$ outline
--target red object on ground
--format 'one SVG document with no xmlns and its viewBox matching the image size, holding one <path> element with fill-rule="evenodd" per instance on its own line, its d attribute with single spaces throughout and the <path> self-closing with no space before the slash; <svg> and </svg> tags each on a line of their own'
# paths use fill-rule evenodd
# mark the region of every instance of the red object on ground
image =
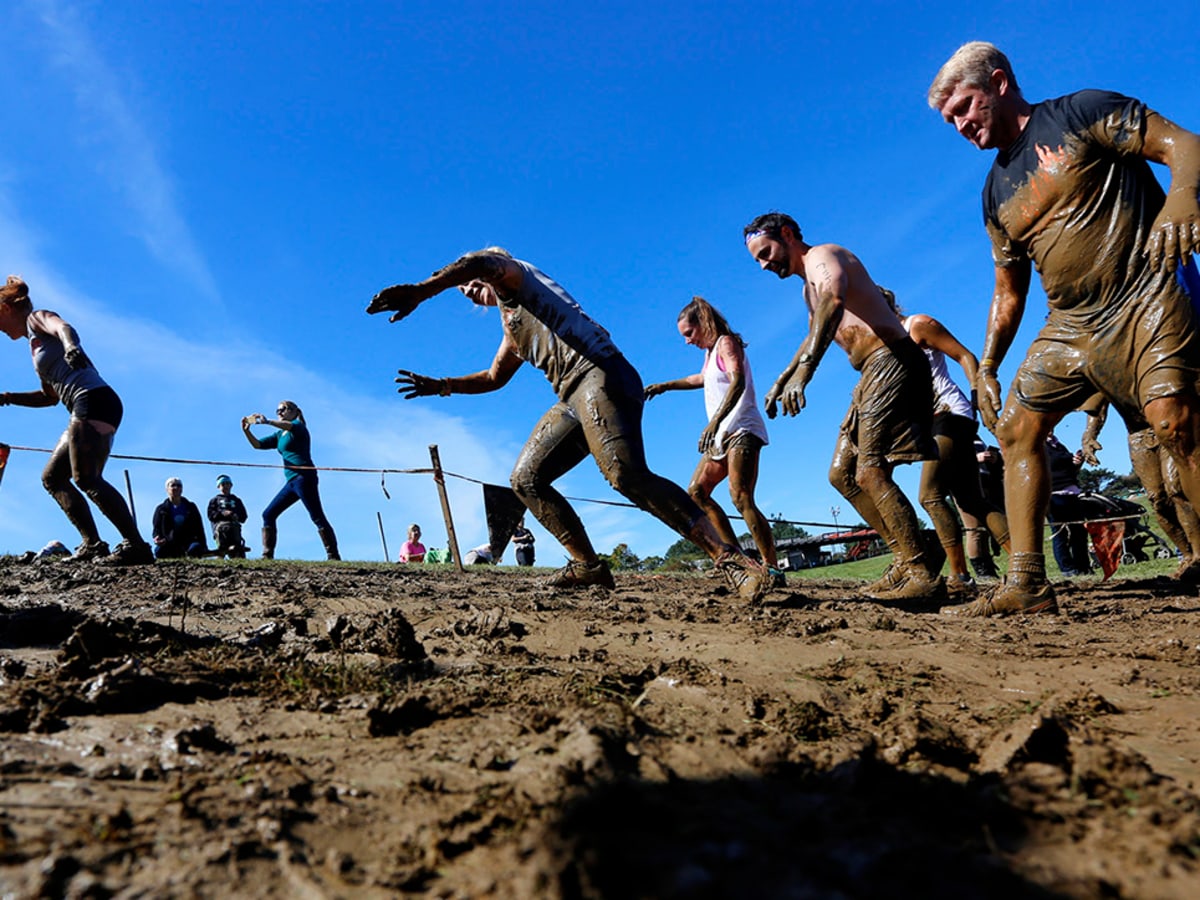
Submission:
<svg viewBox="0 0 1200 900">
<path fill-rule="evenodd" d="M 1116 571 L 1122 559 L 1125 524 L 1124 520 L 1110 520 L 1085 523 L 1085 527 L 1091 536 L 1094 549 L 1106 580 Z"/>
</svg>

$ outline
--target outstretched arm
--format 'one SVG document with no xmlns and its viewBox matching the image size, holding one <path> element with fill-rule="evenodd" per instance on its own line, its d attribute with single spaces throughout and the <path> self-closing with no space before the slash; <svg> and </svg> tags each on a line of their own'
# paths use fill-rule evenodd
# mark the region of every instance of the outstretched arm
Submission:
<svg viewBox="0 0 1200 900">
<path fill-rule="evenodd" d="M 1145 250 L 1153 266 L 1166 265 L 1172 272 L 1178 263 L 1186 263 L 1189 256 L 1200 251 L 1200 136 L 1176 125 L 1153 111 L 1147 114 L 1142 154 L 1145 158 L 1168 166 L 1171 173 L 1171 183 L 1165 202 L 1150 231 Z"/>
<path fill-rule="evenodd" d="M 0 406 L 13 405 L 35 408 L 42 408 L 54 406 L 58 403 L 58 396 L 51 386 L 43 382 L 41 390 L 22 392 L 6 392 L 0 393 Z"/>
<path fill-rule="evenodd" d="M 703 376 L 700 372 L 688 376 L 670 381 L 650 384 L 644 390 L 644 397 L 648 400 L 660 394 L 668 391 L 697 389 L 703 387 Z"/>
<path fill-rule="evenodd" d="M 980 415 L 985 426 L 993 433 L 1002 408 L 1000 388 L 996 371 L 1012 343 L 1022 318 L 1031 278 L 1031 266 L 1028 259 L 1008 266 L 997 266 L 995 270 L 995 288 L 990 310 L 982 360 L 979 364 L 975 384 Z"/>
<path fill-rule="evenodd" d="M 423 281 L 415 284 L 399 284 L 384 289 L 375 295 L 366 310 L 368 314 L 393 311 L 389 321 L 394 322 L 407 316 L 426 300 L 445 290 L 475 281 L 481 281 L 499 287 L 517 288 L 520 282 L 522 270 L 514 261 L 507 257 L 496 253 L 479 252 L 465 255 L 439 270 Z"/>
<path fill-rule="evenodd" d="M 507 384 L 524 361 L 517 355 L 515 346 L 507 332 L 489 369 L 468 375 L 449 378 L 434 378 L 401 369 L 395 381 L 400 386 L 397 390 L 407 399 L 431 395 L 449 396 L 453 393 L 466 394 L 480 394 L 499 390 Z"/>
<path fill-rule="evenodd" d="M 765 398 L 766 411 L 769 418 L 775 418 L 777 401 L 782 402 L 784 414 L 795 416 L 806 404 L 804 391 L 836 334 L 845 310 L 844 301 L 848 280 L 844 271 L 835 261 L 820 261 L 810 273 L 813 280 L 805 289 L 811 310 L 809 332 L 790 364 L 779 376 Z"/>
</svg>

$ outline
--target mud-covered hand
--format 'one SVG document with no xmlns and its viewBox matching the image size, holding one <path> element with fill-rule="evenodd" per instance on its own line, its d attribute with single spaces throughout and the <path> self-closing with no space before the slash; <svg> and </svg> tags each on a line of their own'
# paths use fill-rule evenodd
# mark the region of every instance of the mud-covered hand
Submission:
<svg viewBox="0 0 1200 900">
<path fill-rule="evenodd" d="M 666 387 L 665 383 L 654 383 L 645 387 L 644 392 L 644 399 L 648 400 L 659 395 L 665 391 Z"/>
<path fill-rule="evenodd" d="M 1089 424 L 1085 429 L 1081 439 L 1081 443 L 1082 447 L 1081 451 L 1083 461 L 1092 466 L 1100 466 L 1097 452 L 1103 449 L 1102 445 L 1098 439 L 1098 435 L 1092 425 L 1093 419 L 1089 417 Z"/>
<path fill-rule="evenodd" d="M 708 453 L 715 446 L 719 423 L 710 421 L 701 433 L 698 444 L 698 449 L 701 454 Z"/>
<path fill-rule="evenodd" d="M 72 369 L 79 370 L 85 369 L 92 366 L 90 359 L 80 347 L 73 346 L 66 349 L 64 355 L 65 360 Z"/>
<path fill-rule="evenodd" d="M 774 419 L 777 415 L 778 396 L 781 386 L 777 381 L 767 393 L 764 398 L 764 411 L 769 419 Z"/>
<path fill-rule="evenodd" d="M 1192 253 L 1200 253 L 1200 200 L 1191 192 L 1184 190 L 1174 190 L 1168 193 L 1164 204 L 1151 229 L 1145 250 L 1152 267 L 1157 268 L 1165 264 L 1169 271 L 1174 271 L 1178 263 L 1185 262 Z"/>
<path fill-rule="evenodd" d="M 990 431 L 994 432 L 1002 407 L 1000 386 L 995 370 L 988 367 L 981 367 L 978 371 L 975 386 L 975 390 L 980 417 L 985 427 Z"/>
<path fill-rule="evenodd" d="M 407 316 L 431 295 L 428 288 L 419 284 L 401 284 L 388 287 L 377 293 L 372 299 L 366 310 L 368 314 L 390 311 L 394 314 L 389 317 L 389 322 L 395 322 Z"/>
<path fill-rule="evenodd" d="M 410 371 L 400 369 L 395 381 L 399 386 L 397 390 L 406 399 L 412 399 L 425 396 L 448 395 L 448 383 L 446 379 L 433 378 Z"/>
<path fill-rule="evenodd" d="M 796 416 L 806 406 L 805 383 L 794 376 L 781 387 L 777 383 L 772 389 L 772 403 L 776 400 L 781 404 L 783 413 L 788 416 Z M 773 418 L 770 408 L 767 414 Z"/>
</svg>

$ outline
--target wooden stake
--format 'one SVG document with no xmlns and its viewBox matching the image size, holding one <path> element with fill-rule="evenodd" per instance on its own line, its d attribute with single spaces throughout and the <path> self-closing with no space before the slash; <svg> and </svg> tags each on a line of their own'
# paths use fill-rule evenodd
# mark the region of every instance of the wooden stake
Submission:
<svg viewBox="0 0 1200 900">
<path fill-rule="evenodd" d="M 434 472 L 434 478 L 439 494 L 448 537 L 448 541 L 453 560 L 460 572 L 465 571 L 459 549 L 453 524 L 450 506 L 445 486 L 437 444 L 429 445 L 431 462 Z"/>
<path fill-rule="evenodd" d="M 377 511 L 377 518 L 380 536 L 382 545 L 384 561 L 389 562 L 389 558 L 384 529 L 381 513 Z"/>
<path fill-rule="evenodd" d="M 129 509 L 135 528 L 137 525 L 136 512 L 134 506 L 134 501 L 129 470 L 125 468 L 124 473 L 129 505 Z"/>
</svg>

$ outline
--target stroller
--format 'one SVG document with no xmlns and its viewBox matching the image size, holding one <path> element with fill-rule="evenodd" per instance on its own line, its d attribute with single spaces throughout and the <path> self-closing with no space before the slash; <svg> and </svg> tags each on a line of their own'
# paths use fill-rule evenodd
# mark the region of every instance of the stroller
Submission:
<svg viewBox="0 0 1200 900">
<path fill-rule="evenodd" d="M 1176 551 L 1168 541 L 1154 532 L 1147 524 L 1149 513 L 1145 508 L 1135 502 L 1092 492 L 1085 492 L 1078 497 L 1086 511 L 1087 519 L 1094 520 L 1110 518 L 1124 520 L 1125 528 L 1122 544 L 1121 563 L 1126 564 L 1149 561 L 1152 557 L 1156 559 L 1169 559 L 1176 556 Z"/>
</svg>

